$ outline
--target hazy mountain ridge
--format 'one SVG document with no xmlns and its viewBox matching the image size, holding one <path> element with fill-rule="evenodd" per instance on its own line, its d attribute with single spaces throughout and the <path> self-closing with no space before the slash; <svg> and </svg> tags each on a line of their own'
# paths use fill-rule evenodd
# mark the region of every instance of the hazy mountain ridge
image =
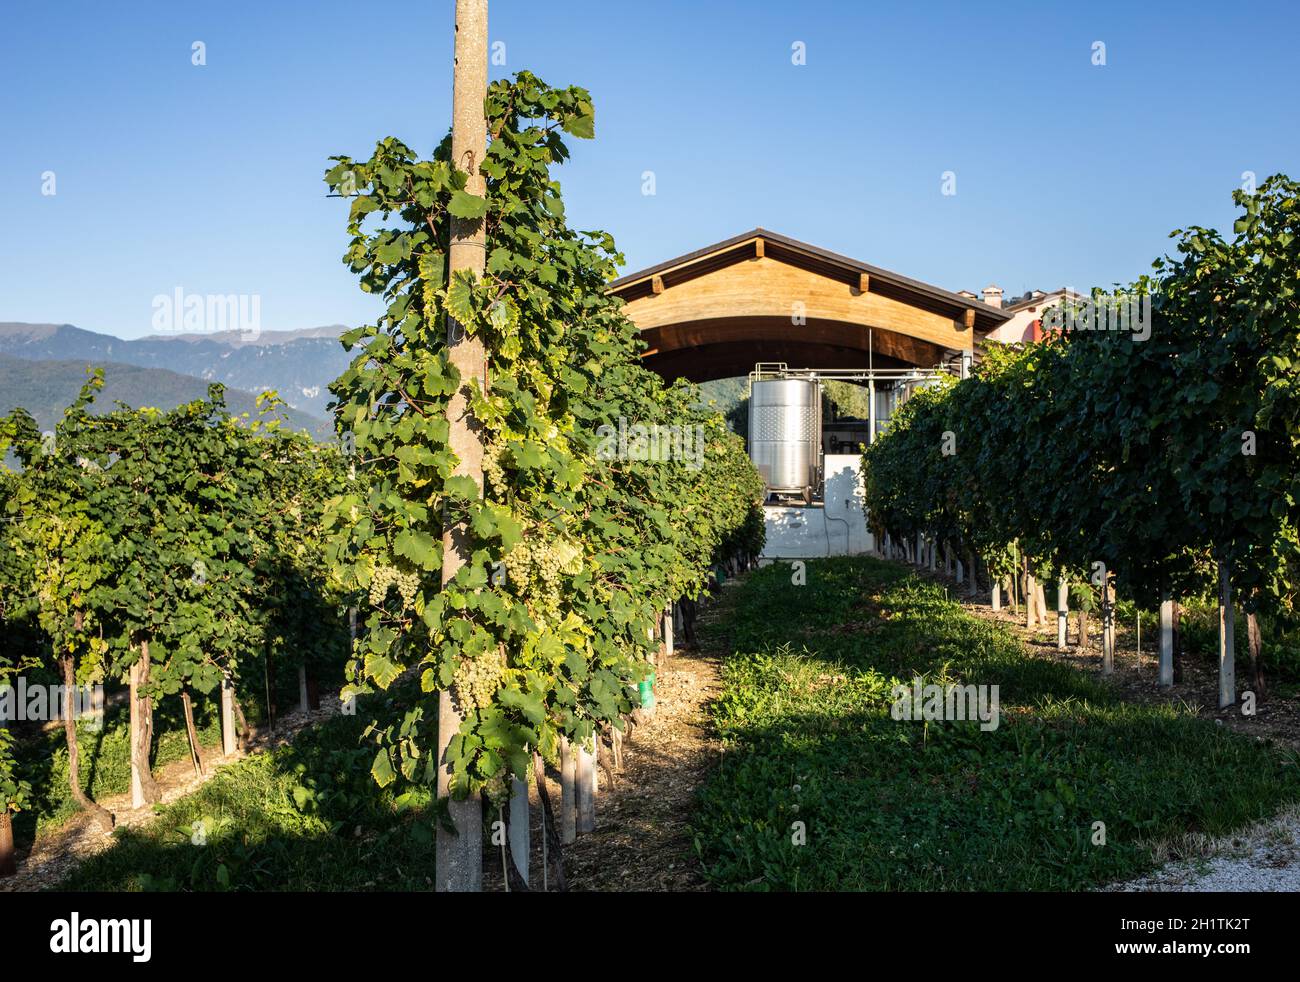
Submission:
<svg viewBox="0 0 1300 982">
<path fill-rule="evenodd" d="M 253 338 L 234 331 L 206 334 L 169 334 L 126 340 L 69 325 L 0 322 L 0 357 L 78 366 L 75 385 L 70 385 L 63 371 L 39 376 L 58 379 L 49 393 L 29 379 L 24 387 L 25 397 L 32 405 L 11 398 L 10 388 L 18 377 L 10 366 L 0 377 L 0 412 L 21 404 L 40 417 L 33 405 L 63 407 L 76 393 L 87 365 L 113 363 L 124 395 L 111 396 L 133 405 L 168 403 L 164 408 L 205 395 L 207 382 L 218 381 L 239 392 L 240 412 L 251 408 L 254 394 L 273 388 L 286 403 L 302 415 L 302 425 L 316 433 L 328 431 L 329 384 L 341 374 L 353 358 L 337 339 L 348 328 L 336 325 L 293 331 L 263 331 Z M 741 377 L 709 381 L 700 386 L 702 401 L 723 414 L 736 432 L 746 433 L 748 380 Z M 190 378 L 194 385 L 184 385 L 174 377 L 151 386 L 143 376 L 129 376 L 121 371 L 130 365 Z M 841 403 L 843 394 L 834 387 L 850 390 L 854 387 L 838 382 L 827 385 L 833 402 Z M 153 392 L 178 393 L 170 403 Z M 230 395 L 232 409 L 237 397 L 234 390 Z"/>
<path fill-rule="evenodd" d="M 16 358 L 0 353 L 0 416 L 20 406 L 30 412 L 42 430 L 51 430 L 86 381 L 88 363 L 80 360 L 43 360 Z M 169 409 L 183 403 L 206 397 L 209 382 L 163 369 L 102 361 L 94 364 L 104 368 L 105 384 L 94 401 L 95 412 L 110 412 L 118 401 L 136 408 L 147 406 Z M 293 429 L 306 429 L 319 439 L 329 436 L 333 429 L 326 420 L 292 409 L 280 411 L 286 425 Z M 257 415 L 256 394 L 228 387 L 225 392 L 227 406 L 234 413 Z"/>
<path fill-rule="evenodd" d="M 319 419 L 326 417 L 330 396 L 327 386 L 344 371 L 352 357 L 337 340 L 346 327 L 325 327 L 294 331 L 266 331 L 255 339 L 241 337 L 238 332 L 153 336 L 131 341 L 67 325 L 11 323 L 0 323 L 0 354 L 27 360 L 115 363 L 164 370 L 254 393 L 272 389 L 290 406 Z"/>
</svg>

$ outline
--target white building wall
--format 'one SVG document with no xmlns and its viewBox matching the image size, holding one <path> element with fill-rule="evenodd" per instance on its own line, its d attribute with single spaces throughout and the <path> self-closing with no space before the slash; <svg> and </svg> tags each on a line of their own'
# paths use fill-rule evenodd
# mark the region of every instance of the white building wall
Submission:
<svg viewBox="0 0 1300 982">
<path fill-rule="evenodd" d="M 766 542 L 760 560 L 817 558 L 835 555 L 856 555 L 871 552 L 872 542 L 866 528 L 861 477 L 861 457 L 855 454 L 824 456 L 825 480 L 823 507 L 765 506 L 766 526 Z"/>
</svg>

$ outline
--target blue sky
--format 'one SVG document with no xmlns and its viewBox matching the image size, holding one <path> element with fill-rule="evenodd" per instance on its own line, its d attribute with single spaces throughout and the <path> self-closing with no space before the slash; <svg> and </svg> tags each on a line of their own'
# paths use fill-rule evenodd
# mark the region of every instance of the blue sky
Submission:
<svg viewBox="0 0 1300 982">
<path fill-rule="evenodd" d="M 1293 44 L 1300 33 L 1300 7 L 1292 3 L 1075 3 L 653 2 L 491 0 L 490 38 L 505 43 L 506 64 L 493 77 L 527 68 L 553 84 L 584 84 L 596 100 L 596 141 L 573 141 L 574 158 L 559 171 L 573 225 L 612 231 L 633 270 L 760 225 L 950 289 L 1090 287 L 1131 280 L 1168 246 L 1168 231 L 1192 223 L 1231 228 L 1231 193 L 1246 171 L 1300 175 L 1300 106 Z M 375 140 L 391 133 L 427 153 L 444 133 L 450 116 L 452 0 L 392 2 L 5 2 L 0 28 L 0 319 L 69 323 L 130 338 L 149 333 L 152 297 L 173 292 L 261 295 L 263 330 L 370 320 L 376 309 L 339 260 L 346 245 L 343 205 L 326 197 L 321 177 L 330 154 L 366 155 Z M 206 66 L 191 65 L 192 42 L 206 44 Z M 940 194 L 944 171 L 956 173 L 956 196 Z M 1093 42 L 1106 43 L 1106 65 L 1092 65 Z M 644 171 L 655 172 L 655 195 L 641 194 Z M 806 45 L 806 65 L 792 65 L 793 43 Z M 54 171 L 56 195 L 41 194 L 46 171 Z"/>
</svg>

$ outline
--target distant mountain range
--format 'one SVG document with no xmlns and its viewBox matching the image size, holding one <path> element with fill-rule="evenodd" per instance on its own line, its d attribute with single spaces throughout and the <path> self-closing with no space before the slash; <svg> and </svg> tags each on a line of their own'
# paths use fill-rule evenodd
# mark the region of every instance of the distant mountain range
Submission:
<svg viewBox="0 0 1300 982">
<path fill-rule="evenodd" d="M 77 395 L 87 376 L 87 363 L 80 360 L 46 360 L 22 359 L 0 354 L 0 416 L 20 406 L 31 413 L 42 431 L 53 429 L 64 410 Z M 147 406 L 169 409 L 183 403 L 206 397 L 209 381 L 163 369 L 109 362 L 95 362 L 96 367 L 104 368 L 105 386 L 96 396 L 94 407 L 97 412 L 111 412 L 119 401 L 134 407 Z M 332 425 L 325 420 L 294 409 L 280 411 L 286 426 L 296 430 L 305 429 L 319 440 L 329 439 L 333 431 Z M 232 413 L 257 415 L 256 394 L 228 387 L 225 392 L 226 404 Z"/>
<path fill-rule="evenodd" d="M 125 340 L 63 324 L 0 323 L 0 355 L 31 361 L 77 362 L 83 366 L 110 364 L 162 370 L 205 382 L 216 381 L 251 394 L 273 389 L 291 407 L 320 422 L 328 416 L 329 384 L 340 375 L 352 359 L 337 339 L 348 328 L 333 326 L 296 331 L 268 331 L 251 340 L 236 332 L 159 336 Z M 158 404 L 145 387 L 138 396 L 147 404 Z M 6 388 L 0 386 L 0 401 L 11 402 Z M 144 376 L 132 375 L 134 382 L 143 383 Z M 135 397 L 122 400 L 136 405 Z M 126 384 L 128 376 L 122 373 L 122 384 Z"/>
<path fill-rule="evenodd" d="M 337 339 L 348 328 L 336 325 L 296 331 L 263 331 L 254 339 L 235 332 L 163 335 L 127 340 L 67 325 L 0 322 L 0 415 L 20 405 L 32 413 L 44 430 L 50 428 L 84 383 L 87 366 L 104 366 L 107 385 L 96 401 L 106 412 L 117 400 L 135 407 L 150 405 L 165 409 L 205 396 L 210 381 L 227 385 L 227 403 L 234 412 L 255 411 L 255 394 L 272 389 L 290 406 L 287 423 L 326 439 L 334 430 L 328 420 L 329 386 L 349 364 L 352 357 Z M 701 388 L 704 401 L 712 400 L 740 432 L 744 431 L 743 406 L 747 390 L 744 378 L 705 383 Z"/>
</svg>

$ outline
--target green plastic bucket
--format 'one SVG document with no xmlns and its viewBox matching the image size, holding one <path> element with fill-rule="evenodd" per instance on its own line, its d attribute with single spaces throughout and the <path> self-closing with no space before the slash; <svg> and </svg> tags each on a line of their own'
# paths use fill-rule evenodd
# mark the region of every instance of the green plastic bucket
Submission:
<svg viewBox="0 0 1300 982">
<path fill-rule="evenodd" d="M 648 709 L 653 708 L 655 704 L 654 686 L 656 675 L 652 672 L 648 679 L 641 681 L 638 686 L 641 708 Z"/>
</svg>

